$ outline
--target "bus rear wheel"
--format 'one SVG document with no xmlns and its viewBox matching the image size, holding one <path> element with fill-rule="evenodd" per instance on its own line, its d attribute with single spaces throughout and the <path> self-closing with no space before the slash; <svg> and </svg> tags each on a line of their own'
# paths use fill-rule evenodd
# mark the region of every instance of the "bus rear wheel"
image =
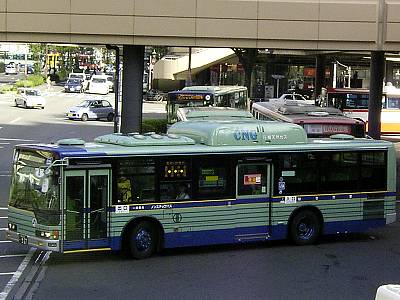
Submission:
<svg viewBox="0 0 400 300">
<path fill-rule="evenodd" d="M 150 257 L 155 252 L 157 243 L 157 231 L 151 223 L 147 221 L 142 221 L 135 225 L 131 231 L 129 243 L 130 247 L 131 256 L 137 259 L 142 259 Z"/>
<path fill-rule="evenodd" d="M 309 210 L 302 210 L 295 215 L 292 220 L 290 224 L 289 233 L 291 240 L 297 245 L 308 245 L 312 244 L 316 242 L 320 234 L 321 230 L 320 221 L 317 215 L 313 211 Z"/>
</svg>

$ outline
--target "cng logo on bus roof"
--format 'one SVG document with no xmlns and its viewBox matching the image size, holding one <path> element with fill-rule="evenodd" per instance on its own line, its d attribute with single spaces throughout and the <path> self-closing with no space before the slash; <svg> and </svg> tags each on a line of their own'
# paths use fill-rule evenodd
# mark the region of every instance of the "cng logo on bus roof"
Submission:
<svg viewBox="0 0 400 300">
<path fill-rule="evenodd" d="M 235 140 L 239 141 L 240 140 L 253 140 L 251 141 L 257 140 L 257 132 L 252 130 L 237 130 L 234 132 L 234 136 Z"/>
</svg>

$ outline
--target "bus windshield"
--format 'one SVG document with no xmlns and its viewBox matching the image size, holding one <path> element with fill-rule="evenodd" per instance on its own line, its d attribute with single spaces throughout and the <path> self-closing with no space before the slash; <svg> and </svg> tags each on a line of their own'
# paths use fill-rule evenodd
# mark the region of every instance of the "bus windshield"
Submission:
<svg viewBox="0 0 400 300">
<path fill-rule="evenodd" d="M 34 213 L 37 220 L 40 224 L 51 225 L 59 225 L 59 220 L 60 206 L 59 202 L 58 169 L 52 168 L 46 169 L 52 160 L 52 156 L 50 152 L 38 151 L 26 151 L 22 150 L 16 152 L 13 173 L 9 205 L 13 207 L 30 211 Z"/>
</svg>

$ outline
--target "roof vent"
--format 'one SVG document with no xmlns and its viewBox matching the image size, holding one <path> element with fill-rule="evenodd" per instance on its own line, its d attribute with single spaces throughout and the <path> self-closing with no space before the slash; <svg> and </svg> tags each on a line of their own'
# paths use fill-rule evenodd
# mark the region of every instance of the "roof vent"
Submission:
<svg viewBox="0 0 400 300">
<path fill-rule="evenodd" d="M 133 137 L 134 138 L 139 140 L 143 140 L 147 138 L 143 135 L 137 133 L 137 134 L 132 135 Z"/>
<path fill-rule="evenodd" d="M 154 139 L 163 139 L 163 136 L 159 134 L 153 134 L 150 136 Z"/>
<path fill-rule="evenodd" d="M 329 112 L 318 111 L 315 111 L 307 113 L 308 115 L 313 116 L 320 117 L 324 117 L 329 116 Z"/>
<path fill-rule="evenodd" d="M 85 141 L 81 139 L 77 138 L 73 138 L 69 139 L 62 139 L 57 141 L 57 144 L 61 146 L 81 146 L 85 145 Z"/>
<path fill-rule="evenodd" d="M 331 139 L 340 140 L 354 140 L 354 136 L 346 134 L 335 134 L 330 136 Z"/>
<path fill-rule="evenodd" d="M 174 134 L 167 134 L 167 137 L 173 139 L 179 139 L 180 137 L 178 135 Z"/>
</svg>

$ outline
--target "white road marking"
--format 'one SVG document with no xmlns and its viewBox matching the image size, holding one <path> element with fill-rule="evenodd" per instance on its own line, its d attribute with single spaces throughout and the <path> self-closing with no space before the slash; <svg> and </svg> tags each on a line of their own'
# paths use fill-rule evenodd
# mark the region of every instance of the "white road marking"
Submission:
<svg viewBox="0 0 400 300">
<path fill-rule="evenodd" d="M 27 255 L 25 254 L 12 254 L 8 255 L 0 255 L 0 258 L 4 258 L 19 257 L 24 257 Z"/>
<path fill-rule="evenodd" d="M 8 217 L 0 217 L 0 219 L 6 219 Z"/>
<path fill-rule="evenodd" d="M 25 142 L 25 141 L 27 142 L 31 142 L 35 140 L 26 139 L 22 139 L 8 138 L 0 138 L 0 140 L 5 141 L 21 141 Z"/>
<path fill-rule="evenodd" d="M 9 124 L 12 124 L 17 122 L 23 118 L 19 117 L 9 122 Z"/>
<path fill-rule="evenodd" d="M 9 228 L 0 228 L 0 231 L 4 231 L 8 229 Z"/>
<path fill-rule="evenodd" d="M 0 276 L 5 275 L 13 275 L 16 273 L 14 272 L 7 272 L 5 273 L 0 273 Z M 1 299 L 2 299 L 4 298 L 0 298 Z M 1 297 L 1 293 L 0 296 Z"/>
<path fill-rule="evenodd" d="M 2 243 L 12 243 L 12 241 L 0 241 L 0 245 Z"/>
<path fill-rule="evenodd" d="M 8 210 L 8 208 L 6 207 L 0 207 L 0 210 Z"/>
<path fill-rule="evenodd" d="M 7 175 L 4 174 L 0 175 L 0 177 L 11 177 L 11 175 Z M 0 148 L 4 148 L 2 147 L 0 147 Z"/>
<path fill-rule="evenodd" d="M 5 300 L 12 289 L 16 283 L 17 283 L 19 278 L 27 266 L 33 255 L 35 251 L 35 248 L 31 248 L 28 253 L 24 259 L 21 263 L 16 272 L 15 272 L 10 280 L 7 284 L 4 289 L 0 294 L 0 300 Z"/>
</svg>

